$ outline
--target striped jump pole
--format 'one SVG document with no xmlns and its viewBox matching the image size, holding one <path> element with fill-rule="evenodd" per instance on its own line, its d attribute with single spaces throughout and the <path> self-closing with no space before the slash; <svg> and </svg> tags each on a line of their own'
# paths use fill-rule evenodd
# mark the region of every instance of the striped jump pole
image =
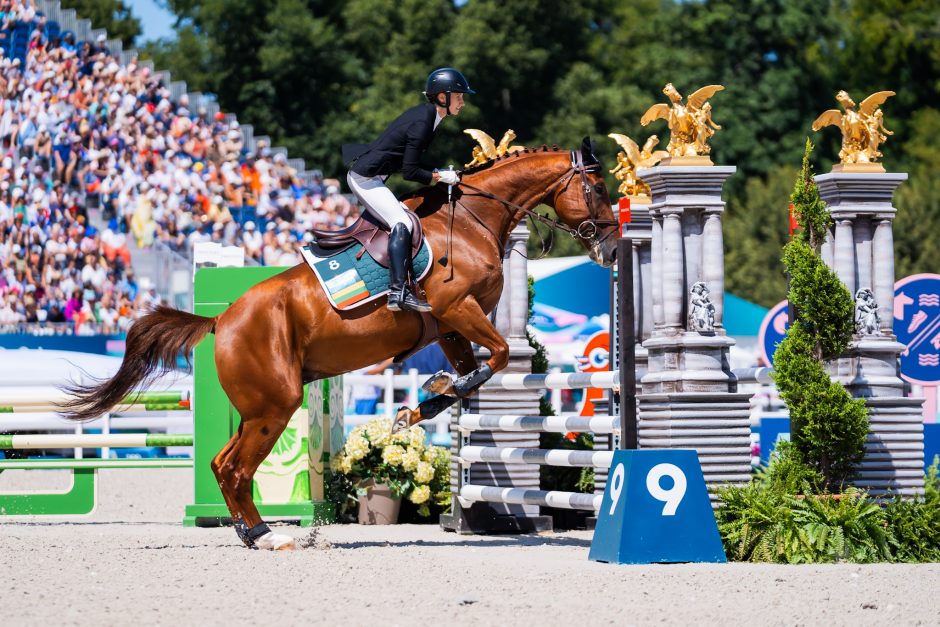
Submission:
<svg viewBox="0 0 940 627">
<path fill-rule="evenodd" d="M 465 463 L 494 462 L 544 465 L 570 467 L 596 467 L 609 468 L 613 457 L 613 451 L 545 449 L 536 449 L 509 447 L 491 447 L 470 445 L 460 449 L 460 460 Z"/>
<path fill-rule="evenodd" d="M 39 392 L 33 389 L 5 391 L 0 399 L 0 413 L 18 413 L 49 412 L 58 410 L 57 405 L 67 400 L 68 395 L 58 390 L 51 390 L 45 389 Z M 191 403 L 188 392 L 180 391 L 166 391 L 160 392 L 142 391 L 129 394 L 116 406 L 115 413 L 138 411 L 185 411 L 191 409 Z"/>
<path fill-rule="evenodd" d="M 576 415 L 552 416 L 518 416 L 514 415 L 496 416 L 481 414 L 463 414 L 458 418 L 457 429 L 471 431 L 530 431 L 560 433 L 576 432 L 613 433 L 619 431 L 620 427 L 619 418 L 611 416 L 597 416 L 587 417 Z"/>
<path fill-rule="evenodd" d="M 504 503 L 594 511 L 600 510 L 603 495 L 553 491 L 531 490 L 515 488 L 506 488 L 468 484 L 461 487 L 458 499 L 465 501 L 464 507 L 479 501 L 485 502 Z"/>
<path fill-rule="evenodd" d="M 23 449 L 98 448 L 127 448 L 148 447 L 193 446 L 193 434 L 142 434 L 28 434 L 0 435 L 0 450 Z"/>
<path fill-rule="evenodd" d="M 482 386 L 482 389 L 520 390 L 549 390 L 597 388 L 602 389 L 611 389 L 619 386 L 619 371 L 609 371 L 607 372 L 585 373 L 514 374 L 496 374 Z"/>
</svg>

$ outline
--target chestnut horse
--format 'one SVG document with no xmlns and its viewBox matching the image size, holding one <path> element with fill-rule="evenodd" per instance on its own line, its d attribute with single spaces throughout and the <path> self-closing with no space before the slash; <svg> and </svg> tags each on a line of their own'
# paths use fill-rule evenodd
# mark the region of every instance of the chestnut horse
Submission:
<svg viewBox="0 0 940 627">
<path fill-rule="evenodd" d="M 211 463 L 240 539 L 251 548 L 292 548 L 292 539 L 269 532 L 252 501 L 251 478 L 302 402 L 302 383 L 357 370 L 412 349 L 421 342 L 423 326 L 419 313 L 388 311 L 383 298 L 347 311 L 334 310 L 310 267 L 300 264 L 252 287 L 220 315 L 208 318 L 162 306 L 141 316 L 128 331 L 124 361 L 114 377 L 96 385 L 68 387 L 71 397 L 62 407 L 64 416 L 78 421 L 96 417 L 110 410 L 131 392 L 174 364 L 179 353 L 188 356 L 204 335 L 214 332 L 216 366 L 220 384 L 242 419 L 237 431 Z M 438 343 L 465 385 L 461 395 L 472 391 L 508 364 L 508 346 L 488 317 L 499 301 L 503 287 L 502 260 L 510 231 L 540 203 L 554 208 L 562 223 L 559 227 L 578 239 L 596 263 L 612 265 L 616 248 L 616 227 L 600 166 L 586 138 L 581 150 L 571 151 L 545 147 L 517 152 L 463 172 L 461 182 L 453 189 L 456 202 L 450 206 L 444 185 L 420 189 L 402 201 L 420 216 L 424 231 L 438 260 L 450 249 L 448 265 L 432 259 L 433 268 L 422 282 L 439 328 Z M 478 367 L 470 343 L 484 346 L 491 355 L 485 365 Z"/>
</svg>

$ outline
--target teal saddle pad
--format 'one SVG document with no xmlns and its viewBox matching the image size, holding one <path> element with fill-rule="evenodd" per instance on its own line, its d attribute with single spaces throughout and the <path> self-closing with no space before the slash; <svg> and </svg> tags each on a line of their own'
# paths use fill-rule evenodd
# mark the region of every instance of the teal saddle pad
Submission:
<svg viewBox="0 0 940 627">
<path fill-rule="evenodd" d="M 322 250 L 315 254 L 309 246 L 302 247 L 301 252 L 304 259 L 314 272 L 331 303 L 337 310 L 347 310 L 372 301 L 387 294 L 389 290 L 389 270 L 378 263 L 367 252 L 356 259 L 363 246 L 354 244 L 327 256 L 322 256 Z M 413 260 L 414 273 L 417 281 L 423 279 L 430 269 L 432 254 L 429 242 L 425 239 Z"/>
</svg>

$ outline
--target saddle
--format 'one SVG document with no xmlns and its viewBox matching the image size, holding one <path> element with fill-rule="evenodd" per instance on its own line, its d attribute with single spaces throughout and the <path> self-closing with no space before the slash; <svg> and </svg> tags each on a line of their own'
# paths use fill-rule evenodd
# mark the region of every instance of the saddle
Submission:
<svg viewBox="0 0 940 627">
<path fill-rule="evenodd" d="M 357 221 L 348 227 L 338 231 L 330 231 L 310 229 L 314 239 L 308 246 L 315 255 L 323 257 L 329 256 L 358 243 L 363 247 L 356 255 L 357 260 L 366 252 L 383 267 L 389 268 L 388 245 L 389 233 L 386 226 L 367 212 L 363 212 Z M 419 218 L 410 211 L 406 211 L 412 223 L 412 258 L 418 254 L 423 240 L 423 231 Z"/>
</svg>

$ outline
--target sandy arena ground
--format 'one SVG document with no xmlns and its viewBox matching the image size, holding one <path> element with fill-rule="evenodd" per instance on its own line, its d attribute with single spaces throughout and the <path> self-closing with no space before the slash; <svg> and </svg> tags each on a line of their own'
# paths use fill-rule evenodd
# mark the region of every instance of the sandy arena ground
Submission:
<svg viewBox="0 0 940 627">
<path fill-rule="evenodd" d="M 418 625 L 439 623 L 457 625 L 639 625 L 654 624 L 797 625 L 940 625 L 940 604 L 936 592 L 940 565 L 830 565 L 824 566 L 722 565 L 616 566 L 587 561 L 590 533 L 575 532 L 533 536 L 460 537 L 431 526 L 363 527 L 356 525 L 322 527 L 309 547 L 289 554 L 245 550 L 231 529 L 187 529 L 180 524 L 183 507 L 191 499 L 190 470 L 102 470 L 99 489 L 100 508 L 92 517 L 78 521 L 0 521 L 0 585 L 4 608 L 2 625 L 212 625 L 273 624 Z M 0 476 L 0 492 L 36 486 L 36 477 L 9 471 Z M 39 475 L 47 487 L 65 487 L 66 474 L 52 471 Z M 310 531 L 286 524 L 277 530 L 309 540 Z"/>
</svg>

